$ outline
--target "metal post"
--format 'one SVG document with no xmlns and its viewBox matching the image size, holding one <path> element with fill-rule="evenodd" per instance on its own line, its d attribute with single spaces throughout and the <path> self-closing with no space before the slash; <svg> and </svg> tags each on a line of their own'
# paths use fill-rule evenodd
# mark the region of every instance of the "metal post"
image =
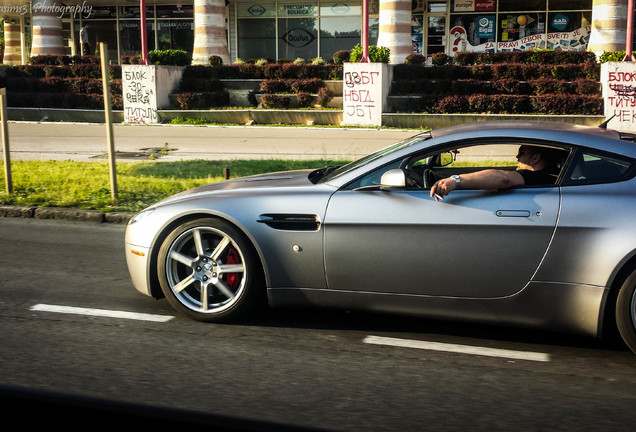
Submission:
<svg viewBox="0 0 636 432">
<path fill-rule="evenodd" d="M 3 153 L 5 172 L 6 191 L 10 195 L 13 191 L 11 171 L 10 150 L 9 143 L 7 117 L 6 88 L 0 88 L 0 118 L 1 116 L 0 128 L 2 133 Z"/>
<path fill-rule="evenodd" d="M 104 101 L 105 117 L 105 121 L 107 133 L 108 152 L 110 172 L 111 197 L 115 202 L 118 198 L 118 192 L 116 174 L 116 168 L 114 150 L 114 145 L 111 109 L 111 93 L 109 79 L 108 54 L 107 44 L 103 43 L 100 43 L 100 53 L 102 74 Z"/>
<path fill-rule="evenodd" d="M 633 54 L 632 55 L 633 49 L 634 23 L 634 0 L 628 0 L 627 26 L 626 45 L 626 54 L 623 61 L 634 61 Z"/>
<path fill-rule="evenodd" d="M 141 41 L 142 59 L 141 64 L 145 65 L 149 65 L 148 56 L 147 38 L 146 15 L 146 9 L 145 0 L 140 0 L 140 10 L 141 24 L 140 22 L 141 27 L 140 31 L 141 37 Z"/>
<path fill-rule="evenodd" d="M 360 62 L 365 63 L 370 62 L 368 52 L 369 54 L 369 13 L 368 4 L 369 0 L 363 0 L 362 5 L 362 38 L 363 54 Z"/>
</svg>

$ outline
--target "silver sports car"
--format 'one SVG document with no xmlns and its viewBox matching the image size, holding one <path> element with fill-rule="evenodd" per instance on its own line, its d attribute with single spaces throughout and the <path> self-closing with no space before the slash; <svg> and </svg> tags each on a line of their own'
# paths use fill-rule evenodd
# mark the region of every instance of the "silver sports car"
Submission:
<svg viewBox="0 0 636 432">
<path fill-rule="evenodd" d="M 538 123 L 480 122 L 420 134 L 344 166 L 269 174 L 219 182 L 177 194 L 137 214 L 128 224 L 125 241 L 127 262 L 134 286 L 142 293 L 156 298 L 165 297 L 177 310 L 199 321 L 221 321 L 246 315 L 261 302 L 273 306 L 319 306 L 416 315 L 427 317 L 549 329 L 599 337 L 616 328 L 628 346 L 636 351 L 636 136 L 600 128 Z M 512 187 L 473 190 L 466 182 L 479 171 L 520 173 L 518 164 L 527 149 L 542 152 L 544 177 Z M 436 182 L 447 185 L 451 178 L 458 184 L 449 192 L 438 195 L 430 190 Z"/>
</svg>

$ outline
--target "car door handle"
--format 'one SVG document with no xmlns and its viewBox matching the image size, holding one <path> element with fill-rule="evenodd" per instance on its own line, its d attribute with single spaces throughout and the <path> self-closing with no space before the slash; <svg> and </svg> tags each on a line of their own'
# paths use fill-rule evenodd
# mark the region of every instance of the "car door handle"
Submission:
<svg viewBox="0 0 636 432">
<path fill-rule="evenodd" d="M 524 210 L 499 210 L 495 212 L 498 217 L 530 217 L 530 211 Z"/>
</svg>

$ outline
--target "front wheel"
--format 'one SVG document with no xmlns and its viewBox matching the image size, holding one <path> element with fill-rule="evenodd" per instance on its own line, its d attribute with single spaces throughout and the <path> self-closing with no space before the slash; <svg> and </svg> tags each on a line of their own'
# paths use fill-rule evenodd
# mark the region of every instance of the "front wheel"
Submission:
<svg viewBox="0 0 636 432">
<path fill-rule="evenodd" d="M 236 228 L 224 221 L 210 218 L 191 221 L 174 229 L 167 237 L 161 245 L 158 256 L 158 278 L 163 292 L 167 299 L 177 310 L 194 319 L 208 322 L 229 320 L 245 314 L 256 304 L 259 296 L 258 292 L 262 290 L 258 261 L 251 245 Z"/>
<path fill-rule="evenodd" d="M 636 354 L 636 269 L 624 281 L 619 291 L 616 306 L 616 323 L 621 337 L 631 350 Z"/>
</svg>

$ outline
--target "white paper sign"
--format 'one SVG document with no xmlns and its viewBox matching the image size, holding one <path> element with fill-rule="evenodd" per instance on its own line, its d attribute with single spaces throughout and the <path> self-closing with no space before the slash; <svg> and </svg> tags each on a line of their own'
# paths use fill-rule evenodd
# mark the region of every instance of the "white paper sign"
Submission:
<svg viewBox="0 0 636 432">
<path fill-rule="evenodd" d="M 157 100 L 156 67 L 143 65 L 122 65 L 122 87 L 124 103 L 124 121 L 128 123 L 150 124 L 158 122 L 157 117 Z"/>
<path fill-rule="evenodd" d="M 636 132 L 636 63 L 632 62 L 608 62 L 601 65 L 601 79 L 603 90 L 605 117 L 609 119 L 610 117 L 614 116 L 612 120 L 608 123 L 608 128 L 614 129 L 623 132 Z"/>
<path fill-rule="evenodd" d="M 345 63 L 343 79 L 343 125 L 380 126 L 382 122 L 382 114 L 390 80 L 388 65 L 381 63 Z"/>
</svg>

